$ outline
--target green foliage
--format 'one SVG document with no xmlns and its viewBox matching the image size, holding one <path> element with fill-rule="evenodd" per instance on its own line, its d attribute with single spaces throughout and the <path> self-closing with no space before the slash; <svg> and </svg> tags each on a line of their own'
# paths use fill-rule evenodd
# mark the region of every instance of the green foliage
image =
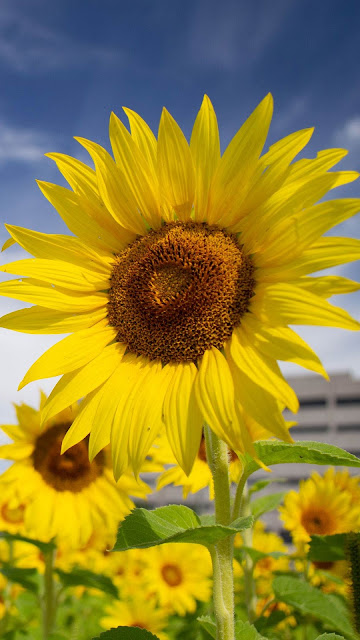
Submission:
<svg viewBox="0 0 360 640">
<path fill-rule="evenodd" d="M 267 495 L 259 498 L 251 502 L 251 511 L 254 518 L 258 518 L 265 513 L 273 510 L 278 508 L 282 502 L 286 492 L 279 492 L 273 494 Z"/>
<path fill-rule="evenodd" d="M 351 589 L 351 599 L 353 622 L 355 628 L 358 633 L 360 633 L 360 533 L 351 532 L 347 534 L 345 551 L 347 560 L 348 560 L 350 569 L 349 573 Z"/>
<path fill-rule="evenodd" d="M 352 630 L 352 626 L 344 608 L 337 599 L 325 594 L 309 584 L 295 577 L 285 577 L 281 576 L 274 579 L 273 584 L 273 589 L 276 599 L 291 606 L 304 615 L 314 617 L 329 626 L 335 631 L 341 631 L 345 636 L 351 640 L 356 640 L 356 636 Z"/>
<path fill-rule="evenodd" d="M 322 465 L 336 465 L 352 467 L 360 467 L 360 459 L 353 455 L 335 446 L 319 442 L 306 441 L 296 442 L 292 444 L 278 441 L 261 441 L 254 444 L 257 455 L 265 465 L 272 466 L 270 465 L 285 463 L 302 463 Z M 260 468 L 256 461 L 247 454 L 244 455 L 245 464 L 244 473 L 248 477 Z"/>
<path fill-rule="evenodd" d="M 212 638 L 216 639 L 216 625 L 214 620 L 209 616 L 202 616 L 197 618 L 197 620 L 200 624 L 207 632 Z"/>
<path fill-rule="evenodd" d="M 92 640 L 158 640 L 157 636 L 154 635 L 147 630 L 134 627 L 118 627 L 115 629 L 111 629 L 100 634 L 101 635 Z"/>
<path fill-rule="evenodd" d="M 243 622 L 238 620 L 235 624 L 235 640 L 265 640 L 267 639 L 257 631 L 256 627 L 252 625 L 248 622 Z"/>
<path fill-rule="evenodd" d="M 151 511 L 141 508 L 134 509 L 125 519 L 119 527 L 117 541 L 113 551 L 122 551 L 135 548 L 146 548 L 169 542 L 181 542 L 202 544 L 207 546 L 236 533 L 250 527 L 254 521 L 252 517 L 240 518 L 227 527 L 213 524 L 202 524 L 200 519 L 194 511 L 185 506 L 171 505 L 172 506 L 161 507 Z"/>
<path fill-rule="evenodd" d="M 326 535 L 315 535 L 311 536 L 310 548 L 308 554 L 309 560 L 319 562 L 331 562 L 345 559 L 345 548 L 347 533 L 340 533 L 342 534 Z"/>
<path fill-rule="evenodd" d="M 56 545 L 51 541 L 47 543 L 34 539 L 22 536 L 18 534 L 11 534 L 7 532 L 0 532 L 0 537 L 8 541 L 8 542 L 13 541 L 19 541 L 26 542 L 35 546 L 39 548 L 43 554 L 48 553 L 56 549 Z"/>
<path fill-rule="evenodd" d="M 334 633 L 324 633 L 315 640 L 345 640 L 344 637 Z"/>
<path fill-rule="evenodd" d="M 33 593 L 38 593 L 39 588 L 38 579 L 38 574 L 36 569 L 30 568 L 22 568 L 14 567 L 8 564 L 2 564 L 0 569 L 0 573 L 6 577 L 9 580 L 20 585 L 29 591 Z"/>
<path fill-rule="evenodd" d="M 67 587 L 84 586 L 88 588 L 95 588 L 106 593 L 115 598 L 118 598 L 118 590 L 109 577 L 101 574 L 97 574 L 88 570 L 80 568 L 75 568 L 70 572 L 65 572 L 59 569 L 55 569 L 55 572 L 59 577 L 63 585 Z"/>
<path fill-rule="evenodd" d="M 249 555 L 255 565 L 258 561 L 264 558 L 271 557 L 277 559 L 287 555 L 285 552 L 277 551 L 266 553 L 260 551 L 252 547 L 244 546 L 234 549 L 234 558 L 240 562 L 244 559 L 244 555 L 247 554 Z"/>
<path fill-rule="evenodd" d="M 271 484 L 276 482 L 277 483 L 285 482 L 285 479 L 281 478 L 273 478 L 269 479 L 256 481 L 249 489 L 249 495 L 253 494 L 254 493 L 262 491 L 265 488 Z"/>
</svg>

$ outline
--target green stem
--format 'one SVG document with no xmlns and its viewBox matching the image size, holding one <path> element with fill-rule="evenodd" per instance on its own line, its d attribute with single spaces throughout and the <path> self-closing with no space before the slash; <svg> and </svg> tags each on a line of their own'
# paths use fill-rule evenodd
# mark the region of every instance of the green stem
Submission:
<svg viewBox="0 0 360 640">
<path fill-rule="evenodd" d="M 245 596 L 248 616 L 250 623 L 254 621 L 256 617 L 256 588 L 253 574 L 254 570 L 254 562 L 247 552 L 245 556 L 245 561 L 243 565 L 244 575 Z M 248 487 L 245 480 L 243 488 L 240 512 L 242 517 L 251 515 L 251 508 Z M 253 540 L 253 528 L 248 528 L 242 532 L 242 535 L 244 546 L 252 548 Z"/>
<path fill-rule="evenodd" d="M 215 544 L 210 550 L 213 566 L 213 599 L 217 633 L 217 640 L 234 640 L 234 586 L 232 561 L 233 563 L 233 537 L 229 537 Z M 227 445 L 216 436 L 206 424 L 204 431 L 205 437 L 207 458 L 213 477 L 215 501 L 215 518 L 217 523 L 226 526 L 231 523 L 230 488 L 228 450 Z"/>
<path fill-rule="evenodd" d="M 56 612 L 56 600 L 55 585 L 53 573 L 55 552 L 52 550 L 45 553 L 44 589 L 42 603 L 43 634 L 43 640 L 47 640 L 49 637 L 54 627 Z"/>
</svg>

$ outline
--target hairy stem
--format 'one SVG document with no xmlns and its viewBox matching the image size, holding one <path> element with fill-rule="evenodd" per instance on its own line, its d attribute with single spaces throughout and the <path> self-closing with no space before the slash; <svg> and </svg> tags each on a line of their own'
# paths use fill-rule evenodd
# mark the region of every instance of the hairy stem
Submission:
<svg viewBox="0 0 360 640">
<path fill-rule="evenodd" d="M 43 637 L 43 640 L 47 640 L 53 630 L 55 622 L 56 612 L 56 598 L 54 578 L 53 574 L 55 551 L 52 550 L 45 553 L 44 589 L 43 593 L 42 604 Z"/>
<path fill-rule="evenodd" d="M 243 567 L 244 573 L 244 579 L 245 595 L 247 611 L 250 624 L 256 619 L 256 591 L 253 573 L 254 569 L 254 563 L 249 554 L 246 554 Z M 240 512 L 240 516 L 247 516 L 251 515 L 251 511 L 248 487 L 245 481 L 243 488 Z M 244 546 L 251 548 L 253 541 L 253 528 L 248 528 L 242 532 L 242 535 Z"/>
<path fill-rule="evenodd" d="M 217 640 L 234 640 L 234 593 L 233 570 L 232 564 L 233 560 L 233 536 L 220 541 L 210 549 L 213 566 L 213 598 L 217 632 Z M 231 524 L 229 465 L 227 445 L 216 436 L 206 424 L 205 429 L 206 452 L 208 463 L 212 473 L 214 483 L 215 505 L 215 518 L 217 523 L 225 526 Z"/>
</svg>

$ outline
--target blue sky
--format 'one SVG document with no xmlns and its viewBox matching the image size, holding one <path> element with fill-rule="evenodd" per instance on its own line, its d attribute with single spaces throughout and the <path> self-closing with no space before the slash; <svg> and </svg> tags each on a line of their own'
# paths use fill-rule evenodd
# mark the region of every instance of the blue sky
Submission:
<svg viewBox="0 0 360 640">
<path fill-rule="evenodd" d="M 250 112 L 269 90 L 274 94 L 275 112 L 269 138 L 271 142 L 297 129 L 315 125 L 316 131 L 305 155 L 311 157 L 321 148 L 339 146 L 349 149 L 349 155 L 342 162 L 342 168 L 360 170 L 360 90 L 359 49 L 360 5 L 359 1 L 269 0 L 150 0 L 124 2 L 120 0 L 52 0 L 2 0 L 0 9 L 0 220 L 52 233 L 65 231 L 61 220 L 36 187 L 35 178 L 61 183 L 61 177 L 43 153 L 57 151 L 85 158 L 84 153 L 72 138 L 76 135 L 90 138 L 108 146 L 107 132 L 111 109 L 121 115 L 122 104 L 138 111 L 156 131 L 162 106 L 166 105 L 188 136 L 205 91 L 210 96 L 217 111 L 223 148 Z M 22 400 L 36 403 L 38 386 L 35 382 L 20 393 L 16 392 L 17 384 L 32 361 L 54 342 L 54 338 L 26 336 L 0 330 L 0 348 L 6 368 L 1 375 L 0 406 L 3 423 L 13 414 L 9 402 Z M 339 330 L 302 329 L 301 333 L 320 354 L 326 366 L 332 371 L 349 369 L 360 377 L 359 335 Z M 360 294 L 353 294 L 340 302 L 360 319 Z M 342 227 L 342 234 L 360 237 L 360 221 L 353 220 Z M 359 195 L 359 186 L 355 184 L 337 191 L 340 197 Z M 22 306 L 12 301 L 0 299 L 0 314 Z M 336 271 L 354 279 L 360 270 L 353 265 Z M 16 258 L 16 250 L 10 250 L 0 258 L 2 263 Z M 41 385 L 47 391 L 54 385 L 51 379 Z M 0 225 L 0 243 L 6 238 L 5 229 Z"/>
</svg>

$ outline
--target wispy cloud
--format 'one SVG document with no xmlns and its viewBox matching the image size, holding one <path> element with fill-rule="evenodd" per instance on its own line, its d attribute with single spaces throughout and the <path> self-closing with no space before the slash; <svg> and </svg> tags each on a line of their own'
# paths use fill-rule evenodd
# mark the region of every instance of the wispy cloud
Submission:
<svg viewBox="0 0 360 640">
<path fill-rule="evenodd" d="M 195 13 L 191 22 L 188 51 L 194 64 L 228 70 L 250 65 L 260 57 L 281 28 L 284 19 L 292 7 L 292 3 L 285 0 L 279 0 L 270 3 L 265 0 L 255 3 L 238 2 L 238 0 L 230 0 L 224 4 L 214 0 L 201 0 L 197 3 Z"/>
<path fill-rule="evenodd" d="M 349 150 L 350 152 L 355 151 L 360 151 L 360 115 L 355 115 L 347 120 L 334 134 L 334 142 L 340 146 L 345 148 Z"/>
<path fill-rule="evenodd" d="M 24 163 L 32 163 L 43 159 L 44 154 L 50 145 L 49 137 L 43 133 L 34 129 L 18 127 L 13 126 L 5 122 L 0 120 L 0 165 L 12 161 Z"/>
<path fill-rule="evenodd" d="M 73 68 L 78 68 L 91 63 L 99 64 L 125 61 L 126 55 L 119 49 L 114 50 L 105 46 L 96 46 L 80 41 L 75 41 L 61 32 L 55 31 L 48 26 L 37 21 L 28 15 L 26 4 L 18 4 L 14 7 L 13 3 L 5 0 L 1 5 L 0 12 L 0 60 L 15 71 L 34 74 L 56 69 Z"/>
</svg>

